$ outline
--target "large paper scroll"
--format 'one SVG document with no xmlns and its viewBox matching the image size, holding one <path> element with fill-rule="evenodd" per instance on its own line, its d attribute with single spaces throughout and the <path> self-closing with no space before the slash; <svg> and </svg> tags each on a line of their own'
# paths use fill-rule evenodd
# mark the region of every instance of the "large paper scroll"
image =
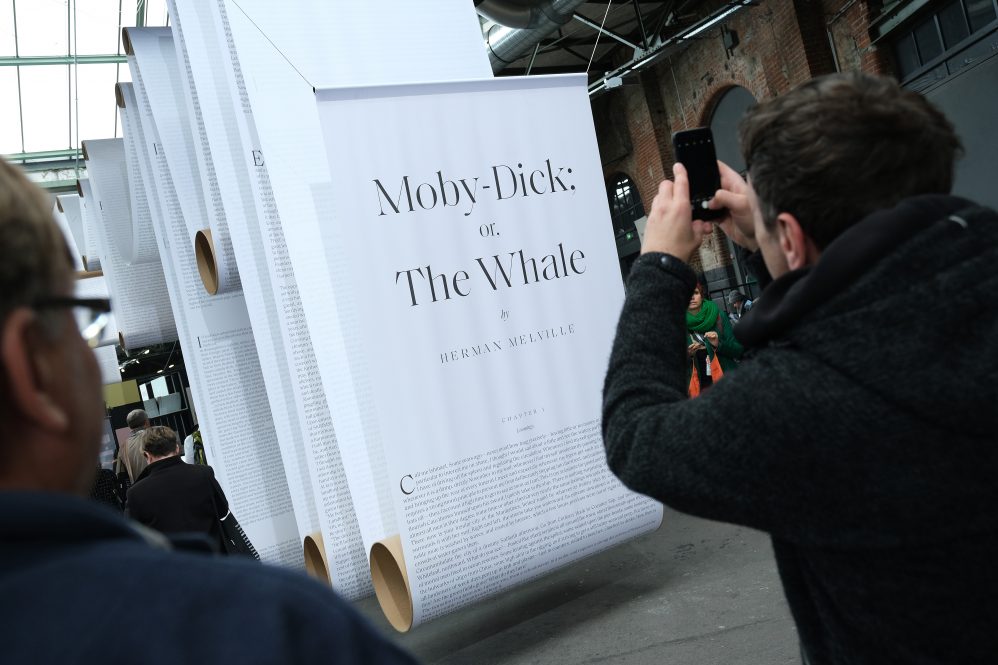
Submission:
<svg viewBox="0 0 998 665">
<path fill-rule="evenodd" d="M 120 343 L 123 348 L 130 349 L 178 340 L 177 329 L 166 288 L 162 265 L 159 261 L 129 265 L 117 249 L 116 230 L 131 223 L 131 209 L 124 144 L 122 139 L 103 139 L 83 142 L 85 156 L 94 200 L 87 202 L 88 209 L 100 213 L 97 230 L 100 234 L 101 265 L 108 282 L 114 310 L 120 329 Z"/>
<path fill-rule="evenodd" d="M 351 484 L 372 481 L 390 492 L 400 538 L 381 543 L 372 553 L 379 599 L 393 625 L 403 630 L 659 526 L 662 506 L 627 490 L 606 467 L 599 426 L 602 379 L 614 332 L 613 312 L 619 311 L 623 294 L 583 75 L 320 91 L 317 95 L 332 183 L 330 214 L 312 239 L 324 249 L 326 261 L 298 271 L 311 336 L 334 341 L 315 349 L 336 422 L 350 418 L 359 421 L 364 438 L 341 442 L 341 447 L 383 445 L 386 464 L 346 470 Z M 309 306 L 321 295 L 310 291 L 322 278 L 331 279 L 338 318 L 320 318 Z M 482 127 L 517 127 L 495 142 L 481 132 Z M 345 461 L 362 458 L 344 450 Z"/>
<path fill-rule="evenodd" d="M 77 181 L 77 191 L 80 204 L 83 232 L 83 242 L 82 255 L 84 266 L 87 271 L 101 271 L 100 257 L 101 253 L 100 230 L 100 213 L 98 205 L 93 195 L 93 191 L 88 177 Z"/>
<path fill-rule="evenodd" d="M 276 419 L 280 402 L 290 403 L 288 416 L 301 427 L 295 450 L 283 454 L 290 482 L 299 477 L 302 491 L 316 496 L 323 536 L 308 540 L 306 555 L 325 560 L 335 588 L 351 597 L 371 588 L 366 553 L 359 535 L 334 431 L 302 311 L 295 274 L 287 255 L 282 221 L 318 216 L 311 188 L 329 183 L 309 79 L 364 80 L 415 80 L 436 68 L 447 79 L 490 73 L 481 45 L 477 19 L 470 7 L 456 10 L 447 3 L 391 3 L 390 12 L 294 1 L 279 7 L 268 3 L 206 3 L 181 1 L 171 8 L 174 25 L 179 26 L 202 105 L 201 111 L 212 146 L 228 146 L 233 162 L 230 181 L 220 183 L 228 207 L 233 185 L 238 187 L 243 214 L 230 214 L 231 229 Z M 410 47 L 403 53 L 393 50 L 378 51 L 359 63 L 350 55 L 369 28 L 384 34 L 405 34 Z M 268 127 L 271 145 L 280 144 L 273 152 L 263 151 L 254 116 L 258 104 L 268 106 L 261 112 L 277 121 Z M 311 472 L 312 482 L 294 471 L 294 460 L 305 454 L 299 465 Z M 354 498 L 353 504 L 368 509 L 369 497 Z M 272 189 L 271 172 L 279 181 L 280 195 Z M 255 94 L 252 107 L 248 88 Z"/>
<path fill-rule="evenodd" d="M 195 237 L 195 249 L 199 270 L 206 289 L 211 294 L 240 290 L 242 288 L 228 226 L 227 211 L 223 203 L 218 180 L 230 174 L 217 174 L 213 153 L 220 153 L 227 147 L 223 144 L 212 145 L 209 141 L 197 89 L 194 82 L 190 63 L 183 45 L 183 37 L 174 17 L 173 36 L 183 98 L 186 102 L 186 113 L 181 113 L 188 122 L 194 145 L 193 155 L 197 162 L 203 191 L 207 194 L 205 202 L 209 225 L 199 230 Z M 177 17 L 176 7 L 171 5 L 171 16 Z M 220 155 L 226 166 L 229 155 Z M 206 104 L 211 105 L 210 94 Z"/>
<path fill-rule="evenodd" d="M 126 225 L 124 218 L 112 220 L 115 224 L 113 240 L 120 255 L 127 264 L 144 263 L 161 260 L 153 229 L 150 210 L 143 183 L 139 180 L 140 174 L 136 147 L 127 134 L 123 133 L 126 159 L 126 172 L 129 189 L 130 217 Z M 115 93 L 118 106 L 122 106 L 124 101 L 116 85 Z"/>
<path fill-rule="evenodd" d="M 178 319 L 195 403 L 209 459 L 243 527 L 265 560 L 295 567 L 303 565 L 291 497 L 281 461 L 274 420 L 271 415 L 244 299 L 239 291 L 211 297 L 203 289 L 182 201 L 198 194 L 188 170 L 196 158 L 187 152 L 194 145 L 183 140 L 184 125 L 177 117 L 185 112 L 170 29 L 127 29 L 125 39 L 133 85 L 120 85 L 125 105 L 120 110 L 128 128 L 137 135 L 135 144 L 145 146 L 139 156 L 160 248 L 169 257 L 165 264 L 170 294 Z M 187 211 L 203 209 L 189 204 Z"/>
<path fill-rule="evenodd" d="M 180 204 L 187 226 L 191 244 L 196 247 L 200 275 L 209 294 L 233 292 L 241 288 L 232 252 L 223 211 L 219 201 L 213 166 L 210 161 L 198 158 L 199 152 L 197 142 L 201 140 L 198 120 L 194 115 L 190 87 L 186 84 L 185 73 L 174 68 L 173 72 L 180 78 L 175 86 L 155 86 L 164 91 L 164 99 L 152 101 L 154 108 L 167 102 L 178 110 L 158 130 L 164 143 L 176 146 L 165 155 L 178 192 L 182 194 Z M 150 57 L 177 59 L 172 38 L 148 42 Z M 123 39 L 129 39 L 137 33 L 128 32 Z M 126 52 L 133 46 L 126 42 Z"/>
<path fill-rule="evenodd" d="M 80 196 L 74 193 L 56 196 L 56 204 L 58 209 L 64 216 L 69 229 L 72 242 L 72 249 L 76 255 L 81 256 L 81 265 L 83 255 L 85 251 L 85 244 L 84 240 L 82 211 L 80 205 Z M 86 270 L 85 265 L 81 269 Z"/>
<path fill-rule="evenodd" d="M 250 147 L 245 147 L 235 116 L 243 111 L 235 82 L 236 67 L 216 3 L 193 2 L 170 5 L 174 39 L 182 48 L 182 70 L 187 69 L 198 100 L 198 112 L 205 139 L 200 145 L 211 152 L 221 204 L 229 220 L 232 243 L 238 255 L 241 281 L 246 298 L 293 503 L 300 539 L 305 539 L 328 524 L 336 536 L 327 549 L 318 536 L 325 579 L 330 580 L 341 594 L 354 599 L 372 593 L 366 558 L 335 443 L 335 435 L 318 376 L 305 323 L 301 317 L 294 275 L 288 263 L 278 220 L 262 225 L 253 198 Z M 324 519 L 318 518 L 317 495 L 323 496 Z M 311 471 L 305 447 L 316 449 Z M 313 560 L 306 550 L 306 566 Z"/>
</svg>

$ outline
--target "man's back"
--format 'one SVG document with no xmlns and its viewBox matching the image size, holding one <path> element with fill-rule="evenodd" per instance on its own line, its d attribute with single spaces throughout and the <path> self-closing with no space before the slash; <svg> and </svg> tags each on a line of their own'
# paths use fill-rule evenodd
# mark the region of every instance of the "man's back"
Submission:
<svg viewBox="0 0 998 665">
<path fill-rule="evenodd" d="M 997 446 L 998 310 L 980 306 L 998 285 L 998 215 L 953 197 L 925 196 L 872 216 L 832 245 L 806 279 L 816 282 L 796 295 L 801 302 L 820 303 L 799 323 L 790 325 L 773 341 L 798 360 L 799 392 L 786 405 L 807 424 L 800 441 L 819 450 L 801 452 L 801 460 L 823 473 L 800 498 L 812 524 L 774 535 L 774 550 L 796 617 L 814 613 L 797 624 L 819 662 L 866 662 L 878 652 L 885 662 L 993 662 L 998 648 L 998 614 L 992 599 L 998 591 L 998 482 Z M 820 298 L 821 280 L 843 285 Z M 741 325 L 758 325 L 760 320 L 749 317 Z M 778 307 L 759 312 L 775 315 Z"/>
<path fill-rule="evenodd" d="M 336 595 L 304 576 L 251 561 L 171 552 L 151 546 L 127 522 L 96 505 L 60 494 L 0 492 L 0 597 L 5 608 L 0 634 L 5 663 L 69 663 L 134 662 L 171 664 L 196 662 L 227 663 L 414 663 L 409 656 L 384 640 Z M 122 620 L 131 628 L 121 630 Z"/>
<path fill-rule="evenodd" d="M 218 535 L 217 519 L 227 512 L 226 502 L 210 467 L 186 464 L 178 454 L 152 463 L 142 473 L 128 492 L 127 510 L 130 517 L 143 524 L 164 533 L 195 532 Z"/>
</svg>

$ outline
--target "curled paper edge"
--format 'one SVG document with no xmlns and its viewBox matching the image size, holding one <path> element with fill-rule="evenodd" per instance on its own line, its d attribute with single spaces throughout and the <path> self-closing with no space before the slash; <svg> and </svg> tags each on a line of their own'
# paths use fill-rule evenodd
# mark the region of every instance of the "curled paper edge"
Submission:
<svg viewBox="0 0 998 665">
<path fill-rule="evenodd" d="M 371 576 L 377 599 L 382 610 L 391 625 L 399 632 L 406 632 L 413 626 L 413 603 L 401 543 L 400 535 L 396 534 L 374 543 L 371 548 L 370 557 Z"/>
<path fill-rule="evenodd" d="M 331 586 L 332 582 L 329 571 L 322 533 L 320 532 L 315 532 L 305 536 L 303 543 L 303 549 L 305 568 L 308 575 Z"/>
</svg>

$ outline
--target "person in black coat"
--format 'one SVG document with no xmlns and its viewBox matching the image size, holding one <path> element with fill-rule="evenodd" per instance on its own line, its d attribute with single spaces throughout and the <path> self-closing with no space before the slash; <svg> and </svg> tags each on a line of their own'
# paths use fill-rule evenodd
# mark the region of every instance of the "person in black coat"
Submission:
<svg viewBox="0 0 998 665">
<path fill-rule="evenodd" d="M 686 170 L 676 164 L 675 181 L 662 183 L 649 215 L 642 251 L 631 272 L 604 388 L 603 433 L 609 467 L 628 487 L 693 515 L 749 526 L 771 534 L 776 561 L 806 660 L 810 665 L 995 663 L 998 656 L 998 444 L 998 308 L 984 306 L 998 287 L 998 213 L 949 193 L 960 145 L 950 122 L 924 98 L 884 78 L 845 72 L 821 78 L 748 111 L 740 129 L 749 182 L 725 166 L 712 206 L 731 212 L 720 225 L 735 242 L 760 253 L 773 279 L 733 332 L 748 350 L 739 368 L 696 400 L 686 399 L 685 310 L 697 281 L 688 263 L 711 225 L 692 218 Z"/>
<path fill-rule="evenodd" d="M 227 500 L 210 467 L 186 464 L 181 457 L 181 448 L 178 436 L 171 428 L 163 426 L 148 427 L 137 441 L 142 447 L 148 463 L 127 493 L 127 515 L 139 523 L 166 534 L 187 534 L 198 533 L 206 535 L 214 547 L 219 547 L 221 536 L 219 518 L 224 517 L 228 510 Z"/>
</svg>

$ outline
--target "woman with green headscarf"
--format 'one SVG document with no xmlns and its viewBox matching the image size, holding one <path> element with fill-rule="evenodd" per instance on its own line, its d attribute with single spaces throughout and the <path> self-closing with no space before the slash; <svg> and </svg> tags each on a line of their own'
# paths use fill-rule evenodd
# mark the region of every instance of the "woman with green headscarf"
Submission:
<svg viewBox="0 0 998 665">
<path fill-rule="evenodd" d="M 691 361 L 688 367 L 687 380 L 692 378 L 693 370 L 697 373 L 697 388 L 691 391 L 691 396 L 711 385 L 715 379 L 716 369 L 711 369 L 715 356 L 722 372 L 733 370 L 743 353 L 743 347 L 735 338 L 727 316 L 722 313 L 714 302 L 703 298 L 704 288 L 699 283 L 692 296 L 686 313 L 687 333 L 687 352 Z"/>
</svg>

